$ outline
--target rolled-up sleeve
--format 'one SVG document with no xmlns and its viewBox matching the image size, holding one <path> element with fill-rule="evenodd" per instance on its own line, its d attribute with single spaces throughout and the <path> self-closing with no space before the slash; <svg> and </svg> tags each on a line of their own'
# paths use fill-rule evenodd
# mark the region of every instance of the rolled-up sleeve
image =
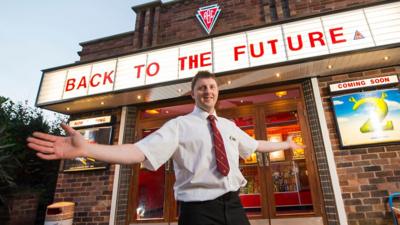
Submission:
<svg viewBox="0 0 400 225">
<path fill-rule="evenodd" d="M 163 125 L 162 127 L 143 139 L 134 144 L 142 151 L 146 158 L 143 164 L 147 169 L 152 170 L 156 170 L 166 162 L 178 148 L 178 134 L 179 136 L 178 122 L 176 119 L 172 119 Z"/>
<path fill-rule="evenodd" d="M 247 159 L 251 154 L 255 152 L 258 147 L 258 141 L 254 139 L 238 127 L 235 125 L 236 132 L 238 137 L 238 146 L 239 154 L 243 159 Z"/>
</svg>

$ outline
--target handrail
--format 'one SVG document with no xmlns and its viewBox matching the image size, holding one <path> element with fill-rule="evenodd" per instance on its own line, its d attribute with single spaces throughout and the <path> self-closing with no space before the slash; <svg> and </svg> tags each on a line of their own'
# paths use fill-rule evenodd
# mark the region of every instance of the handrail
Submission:
<svg viewBox="0 0 400 225">
<path fill-rule="evenodd" d="M 400 192 L 396 192 L 389 195 L 389 204 L 390 210 L 392 214 L 394 225 L 398 225 L 398 224 L 397 218 L 393 210 L 393 198 L 399 196 L 400 196 Z"/>
</svg>

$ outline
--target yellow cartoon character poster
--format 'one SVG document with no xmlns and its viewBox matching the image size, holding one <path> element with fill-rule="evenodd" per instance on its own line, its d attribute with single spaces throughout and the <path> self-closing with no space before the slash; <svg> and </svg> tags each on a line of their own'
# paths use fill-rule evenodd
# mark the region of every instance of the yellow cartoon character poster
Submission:
<svg viewBox="0 0 400 225">
<path fill-rule="evenodd" d="M 400 142 L 400 94 L 399 89 L 394 88 L 390 89 L 362 92 L 332 97 L 334 112 L 335 112 L 336 120 L 340 134 L 342 146 L 344 147 L 373 144 L 377 143 L 396 142 Z"/>
</svg>

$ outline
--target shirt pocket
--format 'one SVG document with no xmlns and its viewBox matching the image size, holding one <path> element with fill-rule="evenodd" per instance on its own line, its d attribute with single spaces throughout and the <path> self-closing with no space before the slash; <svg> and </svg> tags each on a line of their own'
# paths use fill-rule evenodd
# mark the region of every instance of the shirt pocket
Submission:
<svg viewBox="0 0 400 225">
<path fill-rule="evenodd" d="M 232 167 L 233 166 L 237 167 L 239 164 L 239 144 L 238 139 L 236 135 L 232 133 L 231 133 L 224 137 L 224 141 L 225 147 L 230 164 L 232 161 L 233 163 Z"/>
</svg>

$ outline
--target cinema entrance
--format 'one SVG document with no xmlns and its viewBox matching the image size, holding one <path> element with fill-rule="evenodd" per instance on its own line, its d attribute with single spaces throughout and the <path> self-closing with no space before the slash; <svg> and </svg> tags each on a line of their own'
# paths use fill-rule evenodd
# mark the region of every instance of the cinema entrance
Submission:
<svg viewBox="0 0 400 225">
<path fill-rule="evenodd" d="M 234 93 L 221 93 L 219 102 L 216 107 L 218 115 L 232 120 L 239 127 L 252 137 L 259 140 L 280 141 L 285 140 L 290 134 L 296 142 L 306 145 L 306 149 L 282 150 L 267 154 L 255 153 L 250 158 L 240 160 L 240 168 L 247 181 L 247 186 L 240 188 L 240 199 L 252 224 L 269 224 L 273 225 L 288 224 L 295 224 L 320 225 L 324 224 L 320 188 L 314 156 L 314 152 L 304 105 L 302 86 L 296 83 L 284 86 L 263 88 L 256 90 L 247 90 Z M 169 161 L 156 171 L 150 171 L 139 165 L 133 168 L 130 187 L 128 217 L 130 223 L 150 223 L 157 224 L 176 223 L 179 213 L 179 205 L 175 200 L 173 194 L 174 175 L 173 164 Z M 179 102 L 155 106 L 151 105 L 140 108 L 138 114 L 136 122 L 136 139 L 138 140 L 150 134 L 171 118 L 191 112 L 194 105 L 192 101 L 184 100 Z"/>
</svg>

